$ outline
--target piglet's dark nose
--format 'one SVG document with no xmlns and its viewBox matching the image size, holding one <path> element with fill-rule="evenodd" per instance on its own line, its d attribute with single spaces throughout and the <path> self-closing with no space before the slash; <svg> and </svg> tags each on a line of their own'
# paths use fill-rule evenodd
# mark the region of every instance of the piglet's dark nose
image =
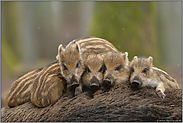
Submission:
<svg viewBox="0 0 183 123">
<path fill-rule="evenodd" d="M 142 83 L 141 82 L 140 78 L 137 76 L 135 76 L 132 82 L 132 86 L 137 87 L 141 86 Z"/>
<path fill-rule="evenodd" d="M 103 85 L 106 86 L 110 86 L 112 84 L 110 79 L 109 78 L 105 78 L 103 81 Z"/>
<path fill-rule="evenodd" d="M 112 86 L 114 82 L 113 80 L 114 80 L 113 76 L 110 74 L 108 74 L 103 80 L 103 85 L 106 86 Z"/>
<path fill-rule="evenodd" d="M 96 88 L 94 87 L 99 87 L 99 81 L 94 75 L 90 81 L 90 87 L 94 88 L 92 87 Z"/>
<path fill-rule="evenodd" d="M 136 87 L 140 86 L 140 83 L 135 81 L 134 82 L 133 80 L 132 85 Z"/>
<path fill-rule="evenodd" d="M 75 88 L 80 85 L 79 84 L 79 83 L 74 74 L 71 79 L 71 86 L 70 84 L 71 88 Z"/>
</svg>

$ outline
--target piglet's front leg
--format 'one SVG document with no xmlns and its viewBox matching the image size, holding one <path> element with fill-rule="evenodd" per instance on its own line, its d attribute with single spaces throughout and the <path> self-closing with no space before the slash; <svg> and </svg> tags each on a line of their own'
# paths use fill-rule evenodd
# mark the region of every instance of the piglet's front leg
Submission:
<svg viewBox="0 0 183 123">
<path fill-rule="evenodd" d="M 163 85 L 159 85 L 158 87 L 157 85 L 156 91 L 158 96 L 163 99 L 163 97 L 164 99 L 166 95 L 165 94 L 164 95 L 165 89 Z"/>
</svg>

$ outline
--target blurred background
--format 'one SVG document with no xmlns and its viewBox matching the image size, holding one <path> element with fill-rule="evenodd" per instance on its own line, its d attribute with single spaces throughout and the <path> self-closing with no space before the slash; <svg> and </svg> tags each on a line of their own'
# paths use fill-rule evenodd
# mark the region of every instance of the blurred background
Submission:
<svg viewBox="0 0 183 123">
<path fill-rule="evenodd" d="M 145 57 L 152 56 L 154 60 L 154 65 L 163 70 L 164 70 L 177 80 L 181 87 L 181 74 L 181 44 L 181 2 L 104 2 L 36 2 L 1 2 L 1 25 L 1 46 L 2 50 L 1 55 L 2 55 L 1 66 L 1 105 L 6 106 L 5 101 L 4 100 L 13 82 L 26 73 L 32 70 L 43 67 L 54 61 L 57 54 L 57 47 L 62 43 L 65 47 L 71 40 L 87 36 L 94 36 L 106 39 L 112 43 L 118 50 L 123 52 L 127 51 L 129 54 L 129 59 L 132 60 L 135 55 Z"/>
</svg>

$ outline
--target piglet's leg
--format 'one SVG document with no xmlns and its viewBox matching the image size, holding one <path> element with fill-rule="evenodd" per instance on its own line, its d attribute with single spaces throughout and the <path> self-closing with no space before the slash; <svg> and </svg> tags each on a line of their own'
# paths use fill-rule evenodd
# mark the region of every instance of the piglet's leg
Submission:
<svg viewBox="0 0 183 123">
<path fill-rule="evenodd" d="M 157 85 L 156 91 L 159 97 L 163 99 L 163 97 L 164 99 L 166 95 L 164 94 L 165 90 L 164 86 L 163 85 L 159 85 L 158 87 Z"/>
</svg>

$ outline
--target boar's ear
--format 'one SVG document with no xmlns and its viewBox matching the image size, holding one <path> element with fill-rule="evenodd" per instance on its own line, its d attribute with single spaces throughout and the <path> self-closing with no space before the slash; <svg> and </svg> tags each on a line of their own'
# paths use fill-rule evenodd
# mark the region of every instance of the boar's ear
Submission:
<svg viewBox="0 0 183 123">
<path fill-rule="evenodd" d="M 136 57 L 135 55 L 133 59 L 134 60 L 138 59 L 137 55 Z"/>
<path fill-rule="evenodd" d="M 78 54 L 82 55 L 80 48 L 80 46 L 78 42 L 76 42 L 76 50 L 80 53 Z"/>
<path fill-rule="evenodd" d="M 153 65 L 153 59 L 150 55 L 148 58 L 148 60 L 151 64 L 152 67 Z"/>
<path fill-rule="evenodd" d="M 58 55 L 56 56 L 57 60 L 61 54 L 61 53 L 65 51 L 65 49 L 62 45 L 61 43 L 58 48 Z"/>
<path fill-rule="evenodd" d="M 130 60 L 128 58 L 128 52 L 125 52 L 124 55 L 124 60 L 126 61 Z"/>
<path fill-rule="evenodd" d="M 59 59 L 59 55 L 57 55 L 56 57 L 57 61 Z"/>
<path fill-rule="evenodd" d="M 130 63 L 128 57 L 128 52 L 125 52 L 124 55 L 124 60 L 126 64 L 125 65 L 125 66 L 129 66 Z"/>
</svg>

